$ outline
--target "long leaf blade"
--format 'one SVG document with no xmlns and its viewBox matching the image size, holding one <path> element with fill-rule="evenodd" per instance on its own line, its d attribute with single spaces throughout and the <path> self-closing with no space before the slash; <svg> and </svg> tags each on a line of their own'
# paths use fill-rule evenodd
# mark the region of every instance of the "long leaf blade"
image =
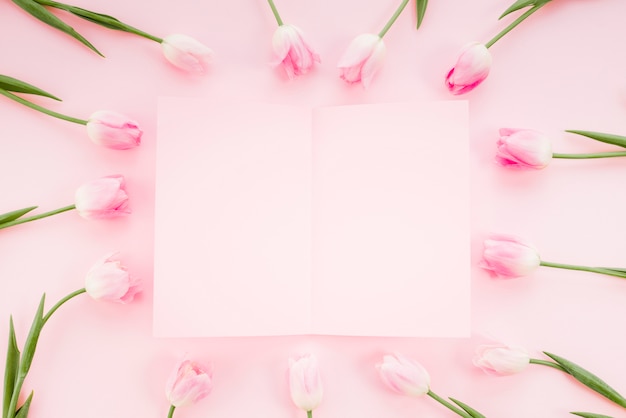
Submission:
<svg viewBox="0 0 626 418">
<path fill-rule="evenodd" d="M 607 415 L 599 414 L 584 412 L 570 412 L 571 414 L 579 416 L 585 418 L 614 418 L 612 417 Z"/>
<path fill-rule="evenodd" d="M 32 206 L 25 208 L 16 210 L 2 214 L 0 214 L 0 224 L 7 223 L 5 222 L 10 222 L 19 218 L 37 208 L 37 206 Z"/>
<path fill-rule="evenodd" d="M 37 87 L 17 79 L 4 75 L 0 75 L 0 88 L 9 91 L 20 93 L 32 94 L 47 97 L 56 100 L 61 101 L 61 99 Z"/>
<path fill-rule="evenodd" d="M 34 393 L 32 390 L 28 397 L 24 403 L 17 411 L 14 417 L 15 418 L 27 418 L 29 410 L 32 400 Z"/>
<path fill-rule="evenodd" d="M 20 359 L 20 353 L 17 344 L 13 321 L 12 317 L 10 318 L 9 337 L 5 366 L 4 385 L 2 417 L 7 418 L 10 416 L 9 409 L 12 396 L 18 371 Z"/>
<path fill-rule="evenodd" d="M 474 418 L 487 418 L 482 414 L 473 408 L 466 404 L 456 399 L 450 397 L 449 399 L 460 407 L 466 412 Z"/>
<path fill-rule="evenodd" d="M 518 0 L 508 8 L 503 13 L 499 18 L 500 19 L 511 13 L 521 9 L 535 4 L 535 0 Z"/>
<path fill-rule="evenodd" d="M 90 42 L 71 27 L 53 14 L 44 7 L 33 0 L 11 0 L 16 4 L 34 17 L 47 24 L 71 36 L 101 56 L 104 56 Z"/>
<path fill-rule="evenodd" d="M 422 23 L 427 8 L 428 2 L 428 0 L 416 0 L 417 22 L 416 29 L 419 29 Z"/>
<path fill-rule="evenodd" d="M 43 319 L 43 315 L 45 300 L 45 293 L 41 299 L 27 338 L 24 345 L 22 357 L 19 369 L 19 375 L 26 376 L 31 366 L 38 341 L 40 334 L 44 324 Z"/>
<path fill-rule="evenodd" d="M 623 407 L 626 407 L 626 399 L 614 389 L 597 376 L 570 361 L 551 353 L 545 352 L 543 353 L 551 358 L 560 365 L 572 376 L 580 382 L 591 389 L 602 395 L 608 399 Z"/>
<path fill-rule="evenodd" d="M 565 130 L 569 133 L 572 133 L 590 138 L 601 142 L 610 144 L 615 145 L 626 148 L 626 136 L 623 136 L 605 133 L 595 132 L 591 131 L 573 130 Z"/>
</svg>

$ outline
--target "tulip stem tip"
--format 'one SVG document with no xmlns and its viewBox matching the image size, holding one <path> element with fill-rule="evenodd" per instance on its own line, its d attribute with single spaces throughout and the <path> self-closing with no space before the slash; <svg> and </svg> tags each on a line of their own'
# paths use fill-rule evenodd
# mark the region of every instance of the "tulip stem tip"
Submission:
<svg viewBox="0 0 626 418">
<path fill-rule="evenodd" d="M 13 100 L 30 108 L 53 117 L 74 123 L 84 125 L 86 125 L 88 121 L 83 119 L 76 118 L 52 111 L 48 109 L 24 99 L 6 90 L 0 88 L 0 94 L 1 94 Z"/>
<path fill-rule="evenodd" d="M 273 0 L 268 0 L 268 2 L 271 8 L 273 14 L 277 22 L 278 26 L 283 26 L 283 24 L 284 24 L 276 7 Z"/>
<path fill-rule="evenodd" d="M 534 6 L 528 10 L 505 28 L 484 45 L 489 48 L 527 18 L 542 7 L 545 3 L 538 5 Z"/>
<path fill-rule="evenodd" d="M 40 214 L 29 217 L 23 218 L 19 218 L 12 221 L 0 224 L 0 229 L 6 228 L 20 224 L 36 220 L 54 215 L 71 210 L 75 209 L 77 207 L 73 204 L 68 206 L 67 206 Z"/>
<path fill-rule="evenodd" d="M 176 408 L 174 405 L 171 405 L 168 413 L 167 418 L 172 418 L 174 414 L 174 412 Z"/>
<path fill-rule="evenodd" d="M 556 363 L 549 361 L 531 358 L 529 361 L 530 364 L 536 364 L 554 368 L 563 372 L 567 372 L 563 367 Z"/>
<path fill-rule="evenodd" d="M 570 154 L 557 153 L 553 153 L 553 158 L 570 159 L 588 159 L 607 158 L 622 157 L 626 156 L 626 151 L 616 151 L 618 152 L 595 153 Z"/>
<path fill-rule="evenodd" d="M 626 278 L 626 270 L 619 268 L 595 267 L 590 267 L 584 266 L 555 263 L 547 261 L 541 261 L 540 264 L 541 266 L 564 269 L 570 270 L 591 272 L 601 274 L 622 278 Z"/>
<path fill-rule="evenodd" d="M 385 37 L 384 36 L 395 22 L 404 9 L 408 3 L 408 0 L 403 0 L 399 7 L 396 10 L 392 16 L 381 31 L 379 32 L 378 36 L 381 38 Z"/>
<path fill-rule="evenodd" d="M 434 399 L 441 404 L 457 414 L 465 418 L 471 418 L 473 417 L 466 412 L 452 404 L 433 392 L 429 390 L 427 393 L 427 395 Z"/>
<path fill-rule="evenodd" d="M 307 418 L 311 418 L 313 417 L 313 413 L 312 410 L 308 410 L 307 413 Z"/>
<path fill-rule="evenodd" d="M 47 313 L 43 318 L 42 321 L 42 327 L 56 311 L 59 307 L 60 307 L 65 303 L 75 297 L 86 292 L 86 288 L 82 288 L 69 294 L 57 302 Z"/>
</svg>

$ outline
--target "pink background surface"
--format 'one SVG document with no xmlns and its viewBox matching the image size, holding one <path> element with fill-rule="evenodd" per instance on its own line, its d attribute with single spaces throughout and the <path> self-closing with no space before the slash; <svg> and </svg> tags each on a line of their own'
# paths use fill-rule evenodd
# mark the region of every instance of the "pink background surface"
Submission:
<svg viewBox="0 0 626 418">
<path fill-rule="evenodd" d="M 115 109 L 139 120 L 145 131 L 143 146 L 125 153 L 101 149 L 88 142 L 82 127 L 48 118 L 4 99 L 0 100 L 2 211 L 37 204 L 44 210 L 71 204 L 76 186 L 102 175 L 121 173 L 127 177 L 133 216 L 110 222 L 86 222 L 73 212 L 0 232 L 0 335 L 7 335 L 8 315 L 13 313 L 19 340 L 23 341 L 42 291 L 51 302 L 82 286 L 85 273 L 98 257 L 118 249 L 129 268 L 145 281 L 145 291 L 135 304 L 124 306 L 95 303 L 85 297 L 70 302 L 46 325 L 25 390 L 36 389 L 31 417 L 158 417 L 168 412 L 162 388 L 173 364 L 184 355 L 214 364 L 215 388 L 209 399 L 176 413 L 178 417 L 249 416 L 294 418 L 304 415 L 290 403 L 286 378 L 287 358 L 311 351 L 319 358 L 326 393 L 315 417 L 453 417 L 430 399 L 407 399 L 389 392 L 381 385 L 373 366 L 384 353 L 397 351 L 419 360 L 431 373 L 433 391 L 465 401 L 490 417 L 566 417 L 574 409 L 620 417 L 625 412 L 555 370 L 535 367 L 510 378 L 489 377 L 470 365 L 474 346 L 487 336 L 524 346 L 536 353 L 549 350 L 587 367 L 624 394 L 626 388 L 624 282 L 614 278 L 540 268 L 532 277 L 503 282 L 492 279 L 477 267 L 483 238 L 490 232 L 515 233 L 531 240 L 547 260 L 585 264 L 624 266 L 624 161 L 557 161 L 541 172 L 509 172 L 492 162 L 499 127 L 527 127 L 545 131 L 554 138 L 555 152 L 606 151 L 610 147 L 563 133 L 562 129 L 583 129 L 625 134 L 624 115 L 626 110 L 625 3 L 621 1 L 554 0 L 493 47 L 494 66 L 488 80 L 469 96 L 470 120 L 472 203 L 472 339 L 308 337 L 201 339 L 161 339 L 152 337 L 152 282 L 156 105 L 158 96 L 207 97 L 315 106 L 424 100 L 457 100 L 446 92 L 442 81 L 462 45 L 471 40 L 485 41 L 512 19 L 495 20 L 510 2 L 497 0 L 431 2 L 422 28 L 416 33 L 411 4 L 385 38 L 388 60 L 368 91 L 339 81 L 335 64 L 348 42 L 359 33 L 379 31 L 397 5 L 397 1 L 373 2 L 331 0 L 278 2 L 284 20 L 301 26 L 321 55 L 323 63 L 309 75 L 291 82 L 271 66 L 271 38 L 275 25 L 266 2 L 170 1 L 78 1 L 74 4 L 110 14 L 157 35 L 180 32 L 196 37 L 216 51 L 216 62 L 207 77 L 188 76 L 172 68 L 161 57 L 159 46 L 141 38 L 105 30 L 71 17 L 65 18 L 108 56 L 100 58 L 66 36 L 35 21 L 10 2 L 0 3 L 0 47 L 4 54 L 1 73 L 18 77 L 64 98 L 63 104 L 37 100 L 59 111 L 83 117 L 98 109 Z M 183 201 L 185 217 L 199 215 Z M 429 321 L 426 310 L 420 320 Z"/>
</svg>

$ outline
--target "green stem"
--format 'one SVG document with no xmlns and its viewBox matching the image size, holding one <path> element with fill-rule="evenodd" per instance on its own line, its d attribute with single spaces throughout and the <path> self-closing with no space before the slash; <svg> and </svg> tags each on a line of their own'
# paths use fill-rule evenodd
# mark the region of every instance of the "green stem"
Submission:
<svg viewBox="0 0 626 418">
<path fill-rule="evenodd" d="M 536 364 L 554 368 L 563 372 L 568 373 L 563 367 L 556 363 L 549 361 L 531 358 L 530 361 L 531 364 Z"/>
<path fill-rule="evenodd" d="M 459 408 L 458 408 L 451 403 L 442 398 L 433 392 L 429 390 L 427 393 L 427 395 L 434 399 L 449 409 L 461 416 L 465 418 L 471 418 L 473 417 L 466 412 Z"/>
<path fill-rule="evenodd" d="M 556 263 L 545 261 L 541 261 L 540 265 L 548 267 L 564 269 L 590 272 L 608 275 L 622 278 L 626 278 L 626 272 L 621 271 L 617 270 L 613 270 L 609 268 L 593 267 Z"/>
<path fill-rule="evenodd" d="M 534 6 L 519 17 L 499 33 L 495 36 L 488 42 L 485 45 L 486 48 L 489 48 L 523 21 L 547 3 L 543 3 L 542 5 Z"/>
<path fill-rule="evenodd" d="M 75 297 L 86 292 L 86 288 L 82 288 L 69 294 L 57 302 L 46 314 L 43 318 L 43 326 L 56 311 L 59 308 L 65 303 Z"/>
<path fill-rule="evenodd" d="M 283 24 L 283 22 L 277 9 L 275 5 L 273 0 L 268 0 L 268 2 L 271 8 L 273 14 L 277 22 L 278 26 L 282 26 Z"/>
<path fill-rule="evenodd" d="M 307 418 L 312 418 L 313 416 L 312 410 L 308 410 L 310 411 L 307 411 Z"/>
<path fill-rule="evenodd" d="M 72 117 L 52 111 L 22 98 L 4 89 L 0 89 L 0 94 L 1 94 L 15 101 L 33 109 L 53 117 L 82 125 L 86 125 L 88 121 Z"/>
<path fill-rule="evenodd" d="M 620 151 L 616 152 L 598 153 L 574 154 L 569 154 L 553 153 L 553 158 L 572 159 L 588 159 L 605 158 L 622 157 L 626 156 L 626 151 Z"/>
<path fill-rule="evenodd" d="M 84 19 L 113 30 L 119 30 L 137 35 L 149 39 L 158 43 L 162 43 L 163 39 L 140 30 L 122 22 L 115 18 L 70 5 L 50 0 L 34 0 L 39 4 L 52 7 L 69 12 Z"/>
<path fill-rule="evenodd" d="M 402 2 L 390 19 L 384 27 L 379 33 L 378 36 L 382 39 L 388 31 L 395 22 L 404 9 L 408 3 L 408 0 L 403 0 Z"/>
<path fill-rule="evenodd" d="M 172 418 L 174 414 L 175 408 L 177 408 L 173 405 L 171 405 L 168 413 L 167 418 Z"/>
<path fill-rule="evenodd" d="M 58 214 L 64 212 L 75 209 L 76 208 L 74 204 L 67 206 L 54 210 L 37 215 L 29 217 L 23 218 L 19 218 L 15 220 L 8 222 L 0 224 L 0 229 L 6 228 L 20 224 L 37 220 L 43 218 Z"/>
</svg>

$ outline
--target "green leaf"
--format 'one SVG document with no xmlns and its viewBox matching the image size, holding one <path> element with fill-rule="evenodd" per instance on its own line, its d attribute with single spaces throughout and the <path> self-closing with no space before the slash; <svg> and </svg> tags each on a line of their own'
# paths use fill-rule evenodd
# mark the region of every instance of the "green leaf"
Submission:
<svg viewBox="0 0 626 418">
<path fill-rule="evenodd" d="M 99 55 L 103 56 L 91 43 L 67 24 L 50 12 L 44 7 L 33 0 L 11 0 L 16 4 L 34 17 L 51 26 L 73 37 L 91 49 Z"/>
<path fill-rule="evenodd" d="M 14 418 L 27 418 L 32 399 L 34 393 L 32 390 L 31 392 L 26 400 L 22 406 L 17 410 L 15 415 Z"/>
<path fill-rule="evenodd" d="M 10 318 L 9 337 L 5 367 L 4 385 L 2 417 L 5 418 L 9 418 L 9 411 L 10 403 L 14 388 L 20 361 L 20 353 L 17 344 L 13 321 L 12 317 Z"/>
<path fill-rule="evenodd" d="M 505 11 L 498 19 L 502 19 L 502 18 L 511 13 L 517 11 L 526 7 L 533 6 L 539 8 L 547 3 L 552 0 L 518 0 Z"/>
<path fill-rule="evenodd" d="M 626 398 L 625 398 L 601 379 L 597 376 L 586 370 L 576 364 L 556 355 L 544 351 L 544 354 L 551 358 L 560 365 L 571 375 L 581 383 L 619 405 L 626 408 Z"/>
<path fill-rule="evenodd" d="M 19 369 L 19 374 L 22 376 L 26 376 L 30 368 L 42 328 L 44 324 L 43 315 L 45 300 L 45 293 L 41 299 L 27 338 L 24 345 L 22 357 Z"/>
<path fill-rule="evenodd" d="M 613 418 L 613 417 L 606 415 L 592 413 L 582 412 L 570 412 L 571 414 L 586 418 Z"/>
<path fill-rule="evenodd" d="M 572 133 L 590 138 L 601 142 L 610 144 L 615 145 L 626 148 L 626 136 L 623 136 L 611 134 L 597 132 L 576 130 L 567 130 L 564 132 Z"/>
<path fill-rule="evenodd" d="M 19 218 L 31 211 L 37 208 L 37 206 L 31 206 L 33 207 L 29 207 L 9 212 L 2 214 L 0 214 L 0 224 L 7 223 L 5 222 L 10 222 Z"/>
<path fill-rule="evenodd" d="M 486 418 L 484 415 L 479 412 L 468 405 L 460 401 L 450 397 L 449 399 L 452 401 L 474 418 Z"/>
<path fill-rule="evenodd" d="M 17 79 L 4 75 L 0 75 L 0 88 L 9 91 L 13 92 L 22 93 L 33 94 L 50 98 L 56 100 L 61 101 L 61 99 L 45 91 L 27 83 Z"/>
<path fill-rule="evenodd" d="M 428 0 L 416 0 L 417 20 L 417 24 L 416 29 L 419 29 L 423 20 L 425 13 L 427 8 Z"/>
</svg>

